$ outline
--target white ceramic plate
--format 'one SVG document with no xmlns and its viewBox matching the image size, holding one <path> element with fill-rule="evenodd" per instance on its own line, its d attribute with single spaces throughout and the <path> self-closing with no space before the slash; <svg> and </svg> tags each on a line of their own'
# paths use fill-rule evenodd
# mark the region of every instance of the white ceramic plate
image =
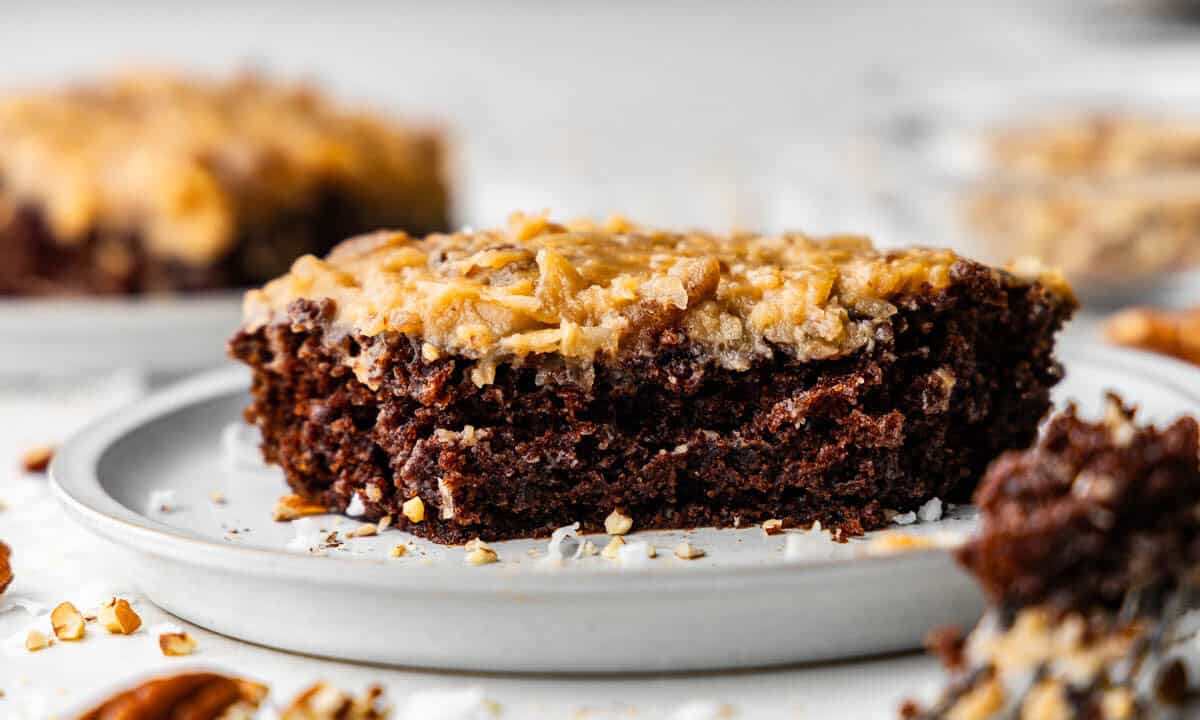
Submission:
<svg viewBox="0 0 1200 720">
<path fill-rule="evenodd" d="M 229 291 L 177 297 L 147 298 L 43 299 L 0 299 L 0 374 L 59 374 L 122 367 L 132 367 L 155 373 L 178 373 L 213 367 L 225 360 L 225 342 L 240 323 L 241 292 Z"/>
<path fill-rule="evenodd" d="M 977 591 L 943 548 L 879 557 L 862 552 L 871 538 L 837 546 L 834 558 L 788 557 L 788 535 L 768 537 L 758 528 L 634 533 L 628 540 L 654 543 L 660 556 L 634 567 L 595 556 L 555 565 L 530 556 L 530 550 L 546 556 L 546 540 L 493 543 L 502 562 L 478 567 L 463 564 L 463 548 L 444 548 L 393 530 L 314 555 L 315 536 L 294 544 L 298 526 L 272 522 L 269 510 L 286 489 L 279 471 L 262 465 L 254 453 L 252 431 L 237 424 L 246 397 L 247 373 L 234 369 L 206 374 L 157 394 L 90 427 L 64 446 L 51 468 L 56 490 L 71 516 L 127 553 L 131 578 L 158 605 L 203 627 L 253 642 L 303 653 L 390 664 L 497 671 L 580 672 L 652 671 L 744 667 L 855 656 L 915 648 L 930 628 L 947 623 L 970 624 L 980 607 Z M 1069 372 L 1057 399 L 1078 398 L 1085 412 L 1098 413 L 1103 390 L 1116 388 L 1142 405 L 1148 418 L 1161 421 L 1200 409 L 1200 370 L 1140 353 L 1083 346 L 1062 353 Z M 907 526 L 896 531 L 953 535 L 970 530 L 969 516 Z M 325 515 L 301 525 L 307 534 L 356 528 L 355 520 Z M 684 537 L 709 553 L 702 559 L 683 562 L 669 552 Z M 173 492 L 166 514 L 149 506 L 156 489 Z M 410 548 L 403 558 L 390 558 L 387 550 L 401 542 Z M 213 490 L 225 494 L 223 505 L 209 498 Z M 834 546 L 815 543 L 818 554 Z"/>
</svg>

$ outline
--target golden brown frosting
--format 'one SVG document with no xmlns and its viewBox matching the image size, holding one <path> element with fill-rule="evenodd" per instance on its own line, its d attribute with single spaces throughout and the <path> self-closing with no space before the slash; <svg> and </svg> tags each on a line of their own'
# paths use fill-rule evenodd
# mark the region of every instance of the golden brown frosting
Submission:
<svg viewBox="0 0 1200 720">
<path fill-rule="evenodd" d="M 429 132 L 404 130 L 376 116 L 337 108 L 307 88 L 272 85 L 250 75 L 219 83 L 164 74 L 125 74 L 109 82 L 0 98 L 0 205 L 36 204 L 61 243 L 79 242 L 91 229 L 140 232 L 149 252 L 194 264 L 212 263 L 231 247 L 239 219 L 269 215 L 311 202 L 314 193 L 330 184 L 349 188 L 360 203 L 386 203 L 398 188 L 437 185 L 439 146 L 437 137 Z"/>
<path fill-rule="evenodd" d="M 245 296 L 244 326 L 249 331 L 286 318 L 288 305 L 298 299 L 332 299 L 337 305 L 331 327 L 368 337 L 391 331 L 422 341 L 426 361 L 448 354 L 479 360 L 473 378 L 480 385 L 491 382 L 497 363 L 518 362 L 529 354 L 556 354 L 581 363 L 642 350 L 638 342 L 658 328 L 677 327 L 724 368 L 743 369 L 781 345 L 801 361 L 842 356 L 872 343 L 875 329 L 896 311 L 890 298 L 945 287 L 958 256 L 947 250 L 916 249 L 880 252 L 863 237 L 814 238 L 794 233 L 776 235 L 681 233 L 637 228 L 626 222 L 557 224 L 542 216 L 517 215 L 506 229 L 441 234 L 415 240 L 402 233 L 383 232 L 347 240 L 323 260 L 308 255 L 296 261 L 290 273 Z"/>
</svg>

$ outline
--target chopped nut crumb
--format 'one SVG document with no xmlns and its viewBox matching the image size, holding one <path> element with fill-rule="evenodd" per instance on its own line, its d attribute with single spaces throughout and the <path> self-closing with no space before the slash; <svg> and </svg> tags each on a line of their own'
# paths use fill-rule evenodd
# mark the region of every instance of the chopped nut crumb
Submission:
<svg viewBox="0 0 1200 720">
<path fill-rule="evenodd" d="M 423 359 L 429 362 L 435 361 L 441 357 L 440 351 L 433 345 L 427 342 L 422 344 L 422 355 Z"/>
<path fill-rule="evenodd" d="M 466 553 L 464 560 L 467 564 L 476 566 L 493 563 L 499 560 L 498 555 L 484 542 L 481 539 L 477 538 L 465 544 Z"/>
<path fill-rule="evenodd" d="M 615 560 L 619 558 L 619 549 L 626 544 L 622 537 L 614 535 L 610 541 L 600 553 L 601 557 L 608 559 Z"/>
<path fill-rule="evenodd" d="M 688 541 L 684 541 L 675 546 L 673 553 L 677 558 L 687 560 L 697 559 L 705 556 L 705 551 L 692 545 Z"/>
<path fill-rule="evenodd" d="M 32 473 L 42 473 L 46 471 L 53 458 L 55 451 L 54 446 L 44 445 L 30 448 L 24 451 L 20 458 L 20 463 L 21 467 L 25 472 Z"/>
<path fill-rule="evenodd" d="M 274 508 L 273 517 L 274 521 L 290 521 L 302 517 L 327 513 L 329 508 L 298 495 L 292 494 L 281 497 Z"/>
<path fill-rule="evenodd" d="M 383 702 L 383 689 L 376 685 L 370 686 L 362 697 L 356 698 L 336 687 L 325 683 L 317 683 L 299 693 L 283 711 L 280 720 L 381 720 L 389 715 L 388 709 Z"/>
<path fill-rule="evenodd" d="M 391 526 L 393 519 L 391 515 L 385 515 L 378 521 L 377 526 L 377 531 L 381 533 L 383 532 Z"/>
<path fill-rule="evenodd" d="M 376 535 L 378 530 L 377 526 L 373 524 L 365 524 L 359 526 L 345 535 L 348 537 L 353 538 L 367 537 Z"/>
<path fill-rule="evenodd" d="M 627 516 L 621 513 L 620 509 L 614 509 L 605 520 L 605 530 L 609 535 L 618 536 L 625 535 L 632 529 L 633 523 L 632 517 Z"/>
<path fill-rule="evenodd" d="M 393 546 L 390 552 L 390 557 L 401 557 L 405 555 L 407 551 L 406 545 L 398 544 Z"/>
<path fill-rule="evenodd" d="M 425 517 L 425 507 L 423 502 L 419 496 L 414 496 L 402 504 L 402 512 L 408 520 L 414 523 L 419 523 L 423 521 Z"/>
<path fill-rule="evenodd" d="M 209 494 L 209 499 L 215 504 L 222 505 L 226 503 L 227 499 L 224 493 L 219 490 L 212 490 Z"/>
<path fill-rule="evenodd" d="M 80 640 L 84 637 L 86 624 L 82 615 L 71 602 L 62 602 L 51 611 L 51 623 L 55 635 L 59 640 L 70 641 Z"/>
<path fill-rule="evenodd" d="M 44 633 L 36 629 L 32 629 L 27 632 L 25 643 L 25 649 L 31 652 L 35 652 L 46 648 L 50 646 L 51 642 L 50 638 Z"/>
<path fill-rule="evenodd" d="M 185 656 L 193 653 L 197 644 L 194 638 L 188 632 L 179 632 L 177 633 L 164 633 L 159 635 L 158 642 L 161 652 L 166 656 Z"/>
<path fill-rule="evenodd" d="M 783 533 L 783 522 L 779 519 L 768 519 L 762 523 L 762 530 L 769 536 L 777 535 Z"/>
<path fill-rule="evenodd" d="M 111 634 L 131 634 L 141 626 L 141 619 L 125 599 L 110 598 L 98 611 L 98 620 Z"/>
<path fill-rule="evenodd" d="M 589 539 L 585 539 L 578 552 L 580 557 L 594 556 L 598 554 L 598 550 L 594 543 Z"/>
</svg>

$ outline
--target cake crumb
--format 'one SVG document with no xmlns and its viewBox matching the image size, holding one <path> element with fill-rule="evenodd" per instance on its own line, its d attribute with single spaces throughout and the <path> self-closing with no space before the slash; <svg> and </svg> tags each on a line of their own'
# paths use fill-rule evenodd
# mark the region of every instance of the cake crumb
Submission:
<svg viewBox="0 0 1200 720">
<path fill-rule="evenodd" d="M 328 508 L 318 503 L 308 500 L 300 495 L 290 494 L 280 498 L 275 505 L 272 517 L 276 522 L 290 521 L 300 518 L 313 515 L 324 514 L 328 512 Z"/>
<path fill-rule="evenodd" d="M 393 521 L 393 516 L 389 514 L 383 516 L 377 523 L 377 532 L 382 533 L 390 527 Z"/>
<path fill-rule="evenodd" d="M 48 468 L 54 456 L 56 450 L 54 446 L 48 445 L 39 445 L 27 449 L 20 455 L 20 465 L 23 471 L 30 473 L 44 473 Z"/>
<path fill-rule="evenodd" d="M 163 633 L 158 636 L 158 641 L 159 647 L 163 655 L 173 657 L 190 655 L 195 651 L 197 644 L 194 638 L 188 632 L 176 632 L 172 633 Z"/>
<path fill-rule="evenodd" d="M 625 515 L 618 509 L 614 509 L 605 520 L 605 529 L 607 534 L 614 536 L 621 536 L 627 534 L 633 527 L 633 518 Z"/>
<path fill-rule="evenodd" d="M 53 631 L 56 638 L 66 641 L 74 641 L 82 639 L 85 634 L 85 622 L 82 615 L 71 602 L 63 602 L 54 608 L 50 616 Z"/>
<path fill-rule="evenodd" d="M 212 490 L 209 494 L 210 501 L 218 505 L 224 505 L 227 501 L 225 494 L 219 490 Z"/>
<path fill-rule="evenodd" d="M 613 536 L 610 541 L 600 553 L 600 556 L 606 559 L 615 560 L 619 559 L 620 550 L 627 543 L 619 536 Z"/>
<path fill-rule="evenodd" d="M 110 598 L 100 607 L 97 617 L 100 623 L 112 634 L 120 634 L 127 635 L 136 631 L 142 624 L 141 618 L 132 608 L 126 599 Z"/>
<path fill-rule="evenodd" d="M 402 512 L 409 521 L 415 523 L 421 523 L 425 518 L 425 507 L 423 502 L 419 496 L 414 496 L 402 504 Z"/>
<path fill-rule="evenodd" d="M 676 557 L 680 559 L 689 560 L 697 559 L 705 556 L 705 551 L 692 545 L 689 541 L 684 541 L 675 546 L 673 552 Z"/>
<path fill-rule="evenodd" d="M 27 632 L 24 645 L 27 651 L 32 652 L 36 652 L 48 648 L 51 644 L 51 639 L 44 633 L 36 629 L 32 629 Z"/>
<path fill-rule="evenodd" d="M 464 557 L 464 562 L 469 565 L 478 566 L 499 562 L 498 554 L 484 542 L 479 537 L 465 544 L 466 553 Z"/>
<path fill-rule="evenodd" d="M 378 527 L 374 524 L 364 524 L 359 526 L 345 535 L 348 538 L 358 538 L 374 536 L 378 533 Z"/>
<path fill-rule="evenodd" d="M 390 553 L 389 553 L 391 557 L 401 557 L 405 555 L 407 551 L 407 547 L 401 544 L 397 544 L 392 547 Z"/>
<path fill-rule="evenodd" d="M 574 558 L 577 559 L 584 557 L 594 556 L 598 554 L 598 550 L 594 543 L 589 539 L 585 539 L 580 545 L 575 554 Z"/>
<path fill-rule="evenodd" d="M 783 522 L 779 519 L 768 519 L 762 523 L 762 528 L 765 534 L 769 536 L 777 535 L 783 533 Z"/>
</svg>

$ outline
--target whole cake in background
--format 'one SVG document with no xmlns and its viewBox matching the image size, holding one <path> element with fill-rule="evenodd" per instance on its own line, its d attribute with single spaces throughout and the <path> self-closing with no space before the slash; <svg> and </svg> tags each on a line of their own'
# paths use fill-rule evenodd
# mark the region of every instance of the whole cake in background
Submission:
<svg viewBox="0 0 1200 720">
<path fill-rule="evenodd" d="M 1200 261 L 1200 118 L 1110 113 L 1061 117 L 1000 129 L 987 138 L 987 169 L 966 200 L 966 221 L 971 231 L 1002 257 L 1031 255 L 1062 269 L 1072 279 L 1090 279 L 1111 282 L 1135 282 L 1158 273 L 1176 271 Z"/>
<path fill-rule="evenodd" d="M 988 462 L 1004 449 L 1028 445 L 1062 371 L 1053 356 L 1053 335 L 1075 310 L 1073 296 L 1058 274 L 1022 277 L 937 250 L 876 251 L 865 238 L 669 232 L 639 228 L 621 220 L 567 225 L 517 214 L 508 228 L 415 238 L 388 231 L 347 240 L 325 259 L 304 256 L 286 275 L 246 295 L 244 325 L 231 342 L 231 354 L 254 368 L 253 401 L 245 416 L 262 430 L 265 458 L 282 466 L 294 491 L 339 512 L 360 501 L 368 520 L 392 514 L 406 530 L 443 542 L 542 535 L 575 521 L 594 531 L 616 510 L 637 528 L 729 526 L 781 518 L 786 526 L 819 522 L 844 534 L 859 534 L 935 498 L 966 498 Z"/>
<path fill-rule="evenodd" d="M 1181 709 L 1194 693 L 1197 653 L 1194 619 L 1183 614 L 1195 603 L 1200 567 L 1200 430 L 1195 420 L 1187 416 L 1164 428 L 1134 425 L 1134 412 L 1110 395 L 1106 417 L 1098 423 L 1083 422 L 1072 408 L 1050 420 L 1036 447 L 1003 455 L 990 467 L 974 499 L 982 512 L 982 532 L 959 551 L 959 561 L 976 576 L 990 600 L 990 608 L 968 638 L 941 632 L 936 645 L 954 678 L 932 708 L 906 707 L 905 717 L 929 720 L 984 720 L 1008 718 L 1027 720 L 1141 720 L 1194 717 Z"/>
<path fill-rule="evenodd" d="M 103 82 L 0 97 L 0 295 L 117 294 L 186 291 L 255 285 L 286 271 L 292 260 L 306 253 L 323 253 L 348 235 L 385 227 L 424 233 L 447 229 L 448 201 L 443 172 L 443 142 L 436 132 L 397 125 L 384 117 L 338 107 L 310 88 L 275 84 L 250 74 L 220 81 L 167 74 L 131 73 Z"/>
</svg>

